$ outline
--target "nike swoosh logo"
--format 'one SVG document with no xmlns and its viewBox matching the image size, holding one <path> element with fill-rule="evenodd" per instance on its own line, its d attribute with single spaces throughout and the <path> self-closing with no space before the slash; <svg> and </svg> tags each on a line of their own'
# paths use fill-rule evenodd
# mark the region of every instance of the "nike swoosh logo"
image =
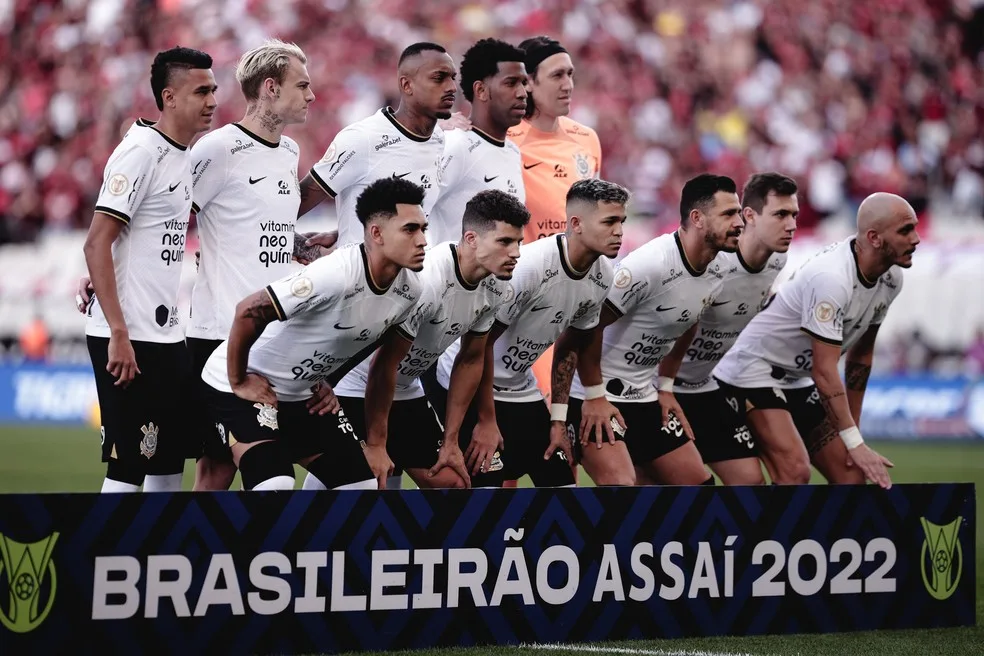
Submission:
<svg viewBox="0 0 984 656">
<path fill-rule="evenodd" d="M 488 183 L 496 179 L 500 176 L 487 177 L 487 176 L 483 178 L 485 182 Z"/>
<path fill-rule="evenodd" d="M 720 302 L 714 302 L 712 301 L 711 305 L 712 307 L 716 307 L 724 305 L 730 303 L 730 300 L 726 301 Z"/>
<path fill-rule="evenodd" d="M 443 319 L 436 320 L 432 319 L 428 322 L 433 325 L 439 325 L 445 322 L 446 320 L 445 318 L 441 318 Z"/>
<path fill-rule="evenodd" d="M 675 309 L 675 306 L 673 306 L 665 308 L 660 305 L 658 306 L 657 306 L 656 310 L 661 312 Z"/>
<path fill-rule="evenodd" d="M 340 322 L 336 322 L 338 323 L 334 324 L 334 328 L 338 330 L 347 330 L 355 327 L 355 325 L 351 326 L 344 326 L 340 325 Z"/>
<path fill-rule="evenodd" d="M 528 165 L 524 164 L 524 169 L 530 169 L 541 164 L 543 162 L 538 162 Z"/>
<path fill-rule="evenodd" d="M 540 307 L 535 307 L 531 308 L 530 312 L 535 312 L 547 309 L 552 306 L 542 306 Z"/>
<path fill-rule="evenodd" d="M 249 184 L 253 185 L 265 179 L 268 176 L 263 176 L 263 177 L 255 179 L 254 180 L 251 176 L 249 179 Z"/>
<path fill-rule="evenodd" d="M 180 184 L 180 181 L 179 183 L 175 183 L 173 186 L 169 186 L 169 192 L 173 192 Z"/>
<path fill-rule="evenodd" d="M 394 173 L 393 176 L 395 178 L 402 178 L 410 174 L 410 172 L 405 172 L 407 173 L 400 174 L 398 175 Z"/>
</svg>

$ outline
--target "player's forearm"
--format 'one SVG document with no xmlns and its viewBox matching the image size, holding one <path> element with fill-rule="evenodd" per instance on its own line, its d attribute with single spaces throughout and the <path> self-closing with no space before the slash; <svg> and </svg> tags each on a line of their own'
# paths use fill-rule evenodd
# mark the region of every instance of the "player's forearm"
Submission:
<svg viewBox="0 0 984 656">
<path fill-rule="evenodd" d="M 551 373 L 551 404 L 567 404 L 574 375 L 577 369 L 579 357 L 579 346 L 583 348 L 583 344 L 578 344 L 576 339 L 569 329 L 562 334 L 555 344 Z"/>
<path fill-rule="evenodd" d="M 388 420 L 392 406 L 395 391 L 397 370 L 396 365 L 386 366 L 381 362 L 379 367 L 375 361 L 370 369 L 365 392 L 365 400 L 367 435 L 366 440 L 367 444 L 374 446 L 386 446 L 388 431 Z"/>
<path fill-rule="evenodd" d="M 580 378 L 582 385 L 586 387 L 602 384 L 601 357 L 604 330 L 600 324 L 591 333 L 590 339 L 581 351 L 576 362 L 576 369 Z"/>
<path fill-rule="evenodd" d="M 251 348 L 268 324 L 276 318 L 271 312 L 276 313 L 268 299 L 269 308 L 258 296 L 267 292 L 260 292 L 245 299 L 237 305 L 236 312 L 230 332 L 227 353 L 227 372 L 230 383 L 235 386 L 244 382 L 247 375 L 249 353 Z"/>
<path fill-rule="evenodd" d="M 698 324 L 695 324 L 676 340 L 670 351 L 660 362 L 658 366 L 658 376 L 675 379 L 677 375 L 688 350 L 696 334 Z"/>
<path fill-rule="evenodd" d="M 482 375 L 477 393 L 477 409 L 478 421 L 484 423 L 496 421 L 495 413 L 493 384 L 494 380 L 494 343 L 491 339 L 487 342 L 484 354 Z"/>
<path fill-rule="evenodd" d="M 84 248 L 85 258 L 90 278 L 95 294 L 98 298 L 100 307 L 112 332 L 117 335 L 128 336 L 128 331 L 118 295 L 115 272 L 115 268 L 112 257 L 112 242 L 108 243 L 102 240 L 89 238 L 85 243 Z"/>
<path fill-rule="evenodd" d="M 476 354 L 468 353 L 464 350 L 460 351 L 456 358 L 450 375 L 445 422 L 445 438 L 452 438 L 457 439 L 465 414 L 481 384 L 485 367 L 485 353 L 484 349 Z"/>
<path fill-rule="evenodd" d="M 825 367 L 819 368 L 815 366 L 813 370 L 813 376 L 821 402 L 831 423 L 841 432 L 857 425 L 852 415 L 845 388 L 835 367 L 831 368 Z"/>
<path fill-rule="evenodd" d="M 845 366 L 845 383 L 847 399 L 854 422 L 859 426 L 864 396 L 871 369 L 873 354 L 869 353 L 849 353 Z"/>
<path fill-rule="evenodd" d="M 298 211 L 298 217 L 302 216 L 320 204 L 328 196 L 322 188 L 309 172 L 300 183 L 300 205 Z"/>
</svg>

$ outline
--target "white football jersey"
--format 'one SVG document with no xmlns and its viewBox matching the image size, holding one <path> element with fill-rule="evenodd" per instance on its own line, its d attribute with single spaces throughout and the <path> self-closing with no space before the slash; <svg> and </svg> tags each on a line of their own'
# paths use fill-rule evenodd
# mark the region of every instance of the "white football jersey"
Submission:
<svg viewBox="0 0 984 656">
<path fill-rule="evenodd" d="M 186 333 L 189 337 L 221 341 L 228 336 L 237 303 L 274 280 L 282 278 L 291 272 L 295 223 L 300 200 L 297 170 L 299 149 L 296 142 L 283 135 L 279 143 L 269 142 L 233 122 L 204 136 L 191 150 L 194 204 L 201 247 L 201 261 L 192 295 L 190 319 Z"/>
<path fill-rule="evenodd" d="M 445 133 L 445 147 L 440 170 L 440 191 L 435 205 L 429 216 L 429 234 L 437 245 L 446 241 L 459 241 L 462 231 L 462 219 L 466 204 L 478 193 L 487 189 L 497 189 L 517 197 L 520 202 L 525 203 L 525 191 L 522 178 L 521 155 L 518 146 L 510 140 L 500 141 L 473 127 L 470 131 L 456 130 Z"/>
<path fill-rule="evenodd" d="M 734 253 L 719 253 L 714 264 L 720 263 L 724 277 L 716 294 L 700 315 L 698 331 L 688 348 L 676 378 L 675 393 L 702 392 L 717 389 L 717 383 L 711 375 L 713 369 L 735 342 L 743 329 L 764 306 L 771 294 L 772 287 L 779 273 L 786 264 L 787 256 L 783 253 L 773 253 L 762 268 L 757 270 L 750 268 L 738 251 Z"/>
<path fill-rule="evenodd" d="M 456 243 L 443 243 L 428 251 L 422 272 L 418 274 L 422 287 L 420 298 L 411 316 L 397 328 L 405 338 L 413 343 L 409 352 L 399 365 L 394 400 L 401 401 L 424 397 L 424 392 L 418 378 L 432 366 L 445 351 L 465 333 L 483 334 L 491 330 L 497 310 L 503 301 L 508 283 L 489 276 L 475 284 L 467 283 L 460 272 Z M 372 357 L 365 360 L 342 379 L 334 389 L 338 396 L 364 397 Z"/>
<path fill-rule="evenodd" d="M 605 328 L 601 360 L 602 375 L 608 398 L 613 401 L 632 402 L 648 402 L 657 399 L 657 391 L 653 383 L 659 361 L 668 353 L 676 339 L 692 326 L 716 293 L 725 272 L 722 263 L 715 259 L 703 273 L 690 267 L 677 232 L 655 238 L 629 254 L 621 261 L 606 302 L 621 318 Z M 579 376 L 575 375 L 571 391 L 571 397 L 584 399 L 584 391 Z"/>
<path fill-rule="evenodd" d="M 565 235 L 560 234 L 521 246 L 521 254 L 512 279 L 506 288 L 505 298 L 496 315 L 496 320 L 508 327 L 494 345 L 494 395 L 496 400 L 522 402 L 543 399 L 530 368 L 570 325 L 585 331 L 597 326 L 602 305 L 612 285 L 613 263 L 606 257 L 599 257 L 586 272 L 578 272 L 570 266 Z M 449 385 L 451 369 L 458 349 L 456 344 L 442 355 L 438 365 L 438 380 L 446 389 Z"/>
<path fill-rule="evenodd" d="M 190 157 L 186 147 L 172 140 L 154 127 L 154 122 L 139 119 L 130 128 L 107 162 L 95 210 L 121 221 L 126 225 L 112 246 L 117 291 L 130 340 L 172 344 L 184 339 L 178 308 L 178 297 L 187 230 L 192 204 L 192 181 Z M 86 335 L 109 338 L 111 332 L 97 297 L 89 306 L 86 327 Z"/>
<path fill-rule="evenodd" d="M 311 175 L 327 194 L 335 198 L 338 221 L 338 245 L 363 242 L 364 229 L 355 212 L 357 198 L 368 185 L 378 179 L 392 176 L 409 180 L 423 187 L 425 191 L 423 206 L 424 214 L 428 216 L 439 194 L 440 176 L 440 161 L 444 151 L 445 134 L 437 125 L 429 138 L 412 133 L 396 120 L 392 108 L 386 107 L 371 116 L 350 125 L 339 132 L 321 160 L 312 167 Z"/>
<path fill-rule="evenodd" d="M 867 282 L 858 270 L 853 237 L 828 247 L 803 264 L 788 280 L 779 286 L 777 292 L 741 333 L 733 347 L 718 364 L 713 373 L 714 377 L 737 387 L 798 387 L 812 375 L 812 338 L 839 346 L 842 354 L 856 343 L 870 326 L 881 324 L 902 286 L 902 269 L 894 265 L 874 283 Z"/>
<path fill-rule="evenodd" d="M 416 273 L 402 269 L 388 289 L 380 289 L 372 282 L 363 245 L 354 245 L 347 248 L 340 248 L 299 271 L 267 286 L 266 290 L 276 309 L 280 321 L 269 325 L 250 350 L 248 372 L 262 375 L 269 380 L 280 401 L 303 401 L 312 395 L 311 387 L 326 379 L 349 359 L 380 338 L 389 327 L 403 322 L 410 314 L 419 297 L 420 285 Z M 227 371 L 227 341 L 213 351 L 203 371 L 202 379 L 218 391 L 231 392 Z"/>
</svg>

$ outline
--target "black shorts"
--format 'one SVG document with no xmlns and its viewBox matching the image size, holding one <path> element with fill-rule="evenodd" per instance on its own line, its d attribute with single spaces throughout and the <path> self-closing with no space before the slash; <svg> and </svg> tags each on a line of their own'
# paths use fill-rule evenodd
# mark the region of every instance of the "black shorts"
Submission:
<svg viewBox="0 0 984 656">
<path fill-rule="evenodd" d="M 720 389 L 696 393 L 679 393 L 675 395 L 694 433 L 695 443 L 705 463 L 710 463 L 758 457 L 753 437 L 745 422 L 745 412 L 735 396 L 727 395 Z"/>
<path fill-rule="evenodd" d="M 718 381 L 720 388 L 726 395 L 734 397 L 746 413 L 758 409 L 780 409 L 788 411 L 801 438 L 808 443 L 810 436 L 826 419 L 826 412 L 820 401 L 819 394 L 815 385 L 807 387 L 791 389 L 769 388 L 738 388 Z"/>
<path fill-rule="evenodd" d="M 681 447 L 689 441 L 679 423 L 673 420 L 668 428 L 662 427 L 662 414 L 657 401 L 642 403 L 615 402 L 613 404 L 621 413 L 626 425 L 625 435 L 621 437 L 616 431 L 616 439 L 624 441 L 634 465 L 646 464 Z M 571 398 L 568 402 L 568 434 L 574 436 L 575 444 L 580 444 L 577 438 L 580 428 L 582 400 Z M 599 437 L 593 433 L 588 439 L 595 442 Z"/>
<path fill-rule="evenodd" d="M 504 448 L 494 454 L 488 471 L 471 476 L 472 487 L 501 487 L 504 481 L 519 479 L 528 473 L 536 487 L 557 487 L 575 484 L 570 465 L 559 449 L 548 461 L 542 457 L 549 446 L 550 414 L 544 401 L 516 402 L 494 401 L 498 427 L 503 439 Z M 463 452 L 467 450 L 478 419 L 474 402 L 466 413 L 459 434 L 459 443 Z M 426 385 L 433 406 L 441 418 L 446 416 L 447 391 L 439 385 Z"/>
<path fill-rule="evenodd" d="M 388 422 L 387 452 L 397 469 L 402 470 L 413 468 L 431 468 L 437 461 L 437 455 L 443 440 L 443 431 L 435 413 L 425 397 L 401 401 L 393 401 Z M 365 399 L 360 397 L 337 397 L 358 435 L 368 435 L 365 419 Z"/>
<path fill-rule="evenodd" d="M 197 450 L 191 457 L 199 458 L 207 455 L 211 460 L 232 462 L 231 451 L 220 434 L 208 407 L 209 385 L 202 380 L 201 374 L 209 358 L 215 350 L 224 341 L 194 338 L 186 338 L 195 377 L 196 403 L 191 415 L 193 430 L 197 431 L 197 435 L 194 439 L 199 443 Z"/>
<path fill-rule="evenodd" d="M 342 409 L 338 414 L 310 415 L 305 401 L 279 402 L 276 409 L 242 399 L 231 393 L 222 392 L 209 387 L 208 399 L 209 407 L 220 434 L 228 445 L 272 440 L 282 444 L 289 459 L 294 462 L 313 455 L 322 454 L 329 456 L 340 471 L 351 472 L 350 480 L 340 482 L 332 481 L 333 486 L 374 478 L 363 453 L 364 443 Z"/>
<path fill-rule="evenodd" d="M 101 416 L 102 461 L 118 460 L 122 463 L 135 463 L 150 473 L 156 473 L 158 464 L 168 469 L 173 469 L 173 463 L 184 459 L 190 450 L 188 409 L 193 402 L 193 379 L 190 358 L 184 342 L 166 344 L 136 341 L 131 342 L 140 372 L 126 388 L 115 385 L 116 379 L 107 371 L 109 338 L 87 336 L 87 345 L 94 371 Z"/>
</svg>

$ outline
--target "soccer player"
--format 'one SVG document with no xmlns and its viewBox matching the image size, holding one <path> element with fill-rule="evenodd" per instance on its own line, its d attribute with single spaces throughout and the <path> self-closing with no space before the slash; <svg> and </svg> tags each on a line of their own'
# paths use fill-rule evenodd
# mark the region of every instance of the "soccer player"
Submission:
<svg viewBox="0 0 984 656">
<path fill-rule="evenodd" d="M 521 246 L 519 261 L 487 341 L 485 366 L 479 389 L 460 430 L 474 487 L 501 486 L 504 481 L 514 480 L 528 473 L 537 487 L 574 485 L 570 446 L 566 433 L 557 436 L 551 429 L 551 420 L 564 420 L 562 406 L 548 409 L 529 368 L 569 326 L 586 332 L 597 324 L 601 307 L 611 285 L 613 273 L 612 259 L 618 255 L 629 192 L 617 184 L 597 179 L 577 181 L 568 192 L 566 233 Z M 451 388 L 450 376 L 457 351 L 452 347 L 438 360 L 438 380 L 443 391 Z M 448 415 L 462 411 L 444 400 Z"/>
<path fill-rule="evenodd" d="M 367 458 L 376 476 L 383 479 L 396 465 L 408 473 L 420 487 L 466 487 L 469 481 L 458 439 L 461 422 L 482 376 L 487 336 L 502 303 L 520 253 L 523 229 L 529 218 L 528 209 L 515 197 L 498 189 L 479 192 L 464 208 L 461 236 L 457 242 L 447 242 L 429 249 L 421 276 L 423 291 L 412 317 L 388 335 L 371 365 L 365 361 L 335 387 L 338 398 L 359 435 L 367 435 Z M 459 337 L 462 343 L 451 374 L 450 415 L 432 410 L 419 379 Z"/>
<path fill-rule="evenodd" d="M 366 231 L 364 244 L 340 249 L 239 302 L 228 341 L 213 352 L 203 371 L 203 379 L 209 386 L 210 405 L 220 433 L 225 435 L 246 490 L 293 489 L 293 462 L 301 463 L 308 471 L 305 489 L 373 489 L 376 483 L 364 456 L 361 441 L 342 410 L 335 415 L 308 411 L 312 385 L 325 381 L 366 348 L 408 317 L 419 296 L 420 285 L 415 271 L 422 270 L 426 221 L 422 209 L 424 190 L 410 181 L 389 177 L 370 184 L 357 199 L 356 212 Z"/>
<path fill-rule="evenodd" d="M 442 46 L 431 43 L 415 43 L 404 50 L 399 60 L 398 73 L 401 101 L 396 111 L 387 106 L 369 117 L 348 126 L 338 133 L 322 158 L 301 182 L 301 201 L 299 216 L 308 212 L 329 196 L 336 199 L 338 222 L 338 245 L 362 242 L 363 231 L 354 218 L 355 203 L 362 191 L 374 180 L 391 176 L 412 181 L 423 187 L 426 195 L 423 205 L 425 216 L 429 214 L 438 195 L 440 162 L 444 149 L 444 132 L 437 125 L 437 120 L 450 118 L 456 91 L 456 73 L 452 59 Z"/>
<path fill-rule="evenodd" d="M 664 426 L 671 422 L 671 412 L 693 438 L 703 460 L 726 485 L 745 485 L 764 484 L 764 480 L 753 437 L 744 420 L 744 413 L 734 397 L 726 397 L 711 375 L 713 368 L 735 342 L 743 329 L 768 300 L 774 281 L 786 263 L 786 253 L 795 232 L 799 209 L 796 182 L 780 173 L 760 173 L 750 177 L 742 191 L 742 214 L 744 225 L 736 251 L 721 253 L 712 265 L 720 264 L 723 275 L 720 288 L 700 315 L 699 322 L 678 339 L 668 355 L 660 362 L 657 386 Z"/>
<path fill-rule="evenodd" d="M 830 483 L 864 484 L 866 478 L 886 489 L 892 484 L 887 470 L 892 464 L 865 444 L 858 427 L 878 329 L 902 286 L 902 268 L 909 268 L 918 242 L 917 218 L 911 206 L 903 198 L 887 193 L 875 193 L 866 198 L 858 209 L 856 235 L 826 248 L 797 270 L 747 326 L 713 372 L 726 394 L 747 411 L 747 420 L 773 483 L 800 484 L 809 482 L 811 461 Z M 846 352 L 845 385 L 838 371 L 839 358 Z"/>
<path fill-rule="evenodd" d="M 482 39 L 465 52 L 460 68 L 463 95 L 471 104 L 471 130 L 451 130 L 445 134 L 445 147 L 440 172 L 441 184 L 437 201 L 429 217 L 431 242 L 436 243 L 458 240 L 462 235 L 461 225 L 466 203 L 482 190 L 497 189 L 515 196 L 521 203 L 525 200 L 520 151 L 516 144 L 506 138 L 507 130 L 520 122 L 525 114 L 527 103 L 527 77 L 524 64 L 524 52 L 509 44 L 495 39 Z"/>
<path fill-rule="evenodd" d="M 681 225 L 676 232 L 658 237 L 629 254 L 621 262 L 593 334 L 567 332 L 556 347 L 553 382 L 554 403 L 565 403 L 570 389 L 568 424 L 556 421 L 551 431 L 579 435 L 582 465 L 598 485 L 664 484 L 675 485 L 712 484 L 697 450 L 675 418 L 661 428 L 661 410 L 654 381 L 659 361 L 696 320 L 717 291 L 724 273 L 720 264 L 711 264 L 721 251 L 735 251 L 742 226 L 741 211 L 733 179 L 704 173 L 688 181 L 683 188 L 680 207 Z M 614 430 L 613 418 L 621 430 Z"/>
<path fill-rule="evenodd" d="M 95 375 L 102 419 L 102 459 L 108 465 L 102 492 L 162 491 L 180 490 L 186 445 L 186 411 L 189 389 L 195 387 L 177 305 L 186 234 L 192 202 L 192 168 L 187 147 L 196 134 L 209 129 L 216 106 L 212 59 L 205 52 L 179 47 L 158 53 L 151 68 L 151 88 L 161 116 L 155 123 L 138 118 L 109 158 L 84 248 L 85 257 L 95 294 L 87 309 L 87 344 Z"/>
</svg>

